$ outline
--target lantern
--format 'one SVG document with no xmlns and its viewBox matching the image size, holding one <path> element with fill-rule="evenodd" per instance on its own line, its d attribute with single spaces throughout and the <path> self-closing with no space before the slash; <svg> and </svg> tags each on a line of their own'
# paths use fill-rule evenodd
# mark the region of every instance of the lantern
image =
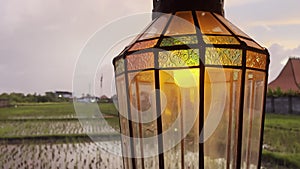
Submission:
<svg viewBox="0 0 300 169">
<path fill-rule="evenodd" d="M 213 0 L 209 1 L 201 0 L 180 1 L 174 0 L 154 0 L 154 7 L 153 14 L 153 20 L 143 32 L 113 60 L 119 108 L 124 168 L 198 168 L 202 169 L 217 168 L 260 168 L 265 108 L 265 100 L 269 61 L 269 55 L 267 50 L 261 46 L 223 17 L 223 0 Z"/>
</svg>

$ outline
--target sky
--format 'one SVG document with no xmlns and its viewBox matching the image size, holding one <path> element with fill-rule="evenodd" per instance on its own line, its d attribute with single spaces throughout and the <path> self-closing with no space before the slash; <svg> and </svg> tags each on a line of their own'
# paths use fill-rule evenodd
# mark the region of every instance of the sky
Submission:
<svg viewBox="0 0 300 169">
<path fill-rule="evenodd" d="M 87 1 L 73 0 L 0 0 L 0 93 L 7 92 L 39 93 L 42 94 L 47 91 L 52 91 L 61 90 L 72 91 L 72 83 L 75 67 L 82 49 L 90 38 L 100 29 L 112 22 L 125 16 L 129 16 L 152 11 L 152 0 L 113 0 L 91 0 Z M 225 17 L 253 38 L 260 44 L 268 48 L 271 55 L 270 77 L 268 81 L 272 81 L 277 76 L 289 57 L 300 57 L 300 14 L 299 10 L 300 0 L 286 0 L 282 1 L 278 0 L 225 0 Z"/>
</svg>

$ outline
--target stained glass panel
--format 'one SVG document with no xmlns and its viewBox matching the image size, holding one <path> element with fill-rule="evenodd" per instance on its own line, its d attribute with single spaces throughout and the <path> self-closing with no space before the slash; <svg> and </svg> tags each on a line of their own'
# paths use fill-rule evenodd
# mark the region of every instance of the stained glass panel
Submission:
<svg viewBox="0 0 300 169">
<path fill-rule="evenodd" d="M 246 70 L 245 91 L 244 108 L 243 112 L 244 116 L 243 126 L 242 145 L 242 152 L 241 156 L 242 164 L 241 162 L 242 168 L 257 168 L 258 162 L 258 158 L 260 142 L 260 133 L 263 108 L 265 77 L 265 73 L 251 70 Z"/>
<path fill-rule="evenodd" d="M 165 34 L 167 36 L 179 35 L 186 34 L 196 34 L 196 29 L 195 27 L 193 18 L 192 13 L 191 11 L 186 11 L 184 12 L 176 12 L 175 16 L 173 17 L 169 26 Z"/>
<path fill-rule="evenodd" d="M 129 50 L 130 51 L 141 50 L 153 47 L 155 46 L 158 40 L 159 39 L 153 39 L 155 40 L 144 41 L 135 43 Z"/>
<path fill-rule="evenodd" d="M 120 59 L 115 62 L 116 75 L 117 74 L 119 74 L 125 71 L 124 60 L 123 58 Z"/>
<path fill-rule="evenodd" d="M 237 66 L 241 66 L 242 64 L 242 50 L 236 49 L 217 48 L 208 48 L 206 49 L 205 58 L 205 63 L 211 65 L 224 65 Z"/>
<path fill-rule="evenodd" d="M 245 42 L 248 46 L 259 49 L 263 50 L 264 48 L 259 45 L 255 42 L 244 38 L 240 38 L 241 40 Z"/>
<path fill-rule="evenodd" d="M 264 54 L 258 53 L 251 51 L 247 51 L 247 53 L 246 66 L 252 68 L 256 68 L 265 70 L 266 68 L 266 55 Z"/>
<path fill-rule="evenodd" d="M 233 24 L 223 17 L 223 16 L 216 14 L 216 15 L 221 21 L 222 22 L 228 27 L 236 34 L 240 36 L 241 36 L 245 37 L 250 38 L 250 37 L 238 28 Z"/>
<path fill-rule="evenodd" d="M 167 23 L 171 16 L 171 14 L 165 14 L 161 16 L 157 19 L 153 21 L 155 22 L 151 24 L 150 25 L 139 39 L 140 40 L 148 39 L 151 38 L 160 37 L 162 32 L 166 26 Z"/>
<path fill-rule="evenodd" d="M 203 39 L 206 44 L 240 44 L 238 40 L 235 38 L 231 36 L 203 36 Z"/>
<path fill-rule="evenodd" d="M 174 37 L 164 38 L 161 43 L 160 46 L 170 46 L 181 45 L 196 44 L 198 43 L 197 36 L 183 36 L 179 37 Z"/>
<path fill-rule="evenodd" d="M 154 54 L 152 52 L 148 52 L 148 53 L 135 54 L 127 56 L 127 66 L 128 70 L 138 70 L 150 68 L 154 68 Z"/>
<path fill-rule="evenodd" d="M 197 49 L 191 49 L 187 50 L 181 50 L 169 51 L 159 52 L 158 60 L 159 64 L 159 67 L 181 67 L 194 66 L 198 66 L 200 58 L 199 57 L 199 50 Z"/>
<path fill-rule="evenodd" d="M 199 23 L 201 32 L 204 34 L 217 34 L 230 35 L 230 32 L 220 23 L 213 17 L 211 13 L 207 12 L 199 12 L 201 11 L 197 12 L 197 16 Z"/>
</svg>

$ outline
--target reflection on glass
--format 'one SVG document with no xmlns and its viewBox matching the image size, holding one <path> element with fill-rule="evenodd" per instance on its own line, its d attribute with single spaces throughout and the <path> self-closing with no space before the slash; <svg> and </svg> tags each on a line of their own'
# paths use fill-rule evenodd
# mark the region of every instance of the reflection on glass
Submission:
<svg viewBox="0 0 300 169">
<path fill-rule="evenodd" d="M 129 130 L 127 105 L 125 81 L 125 77 L 123 74 L 122 76 L 118 76 L 116 79 L 116 85 L 118 96 L 118 104 L 120 116 L 120 124 L 122 135 L 122 152 L 125 157 L 124 160 L 124 165 L 128 167 L 132 167 L 132 161 L 126 157 L 130 157 L 130 143 L 129 136 L 130 138 Z"/>
<path fill-rule="evenodd" d="M 149 142 L 149 140 L 143 138 L 155 137 L 157 134 L 156 111 L 155 98 L 152 91 L 154 91 L 154 71 L 143 71 L 135 73 L 129 73 L 129 84 L 130 101 L 132 116 L 133 126 L 133 132 L 135 137 L 137 138 L 135 144 L 135 151 L 137 157 L 144 157 L 142 158 L 137 158 L 136 160 L 138 168 L 142 168 L 143 165 L 146 168 L 158 168 L 159 163 L 158 162 L 158 156 L 149 157 L 145 157 L 145 154 L 158 154 L 158 150 L 157 143 Z"/>
<path fill-rule="evenodd" d="M 197 16 L 202 34 L 215 34 L 230 35 L 230 32 L 212 16 L 212 14 L 208 12 L 204 12 L 198 11 L 197 14 Z"/>
<path fill-rule="evenodd" d="M 264 88 L 265 80 L 264 82 L 265 76 L 263 72 L 247 70 L 246 75 L 244 108 L 243 135 L 242 142 L 243 140 L 242 149 L 242 168 L 248 168 L 252 169 L 253 168 L 257 168 L 258 162 L 258 157 L 260 142 L 260 134 L 262 115 L 263 108 Z"/>
<path fill-rule="evenodd" d="M 209 137 L 207 141 L 204 144 L 205 168 L 211 169 L 220 168 L 233 168 L 236 160 L 236 155 L 235 155 L 237 143 L 237 132 L 238 126 L 237 118 L 238 120 L 240 90 L 241 76 L 241 71 L 232 69 L 227 69 L 207 68 L 205 76 L 205 98 L 204 102 L 205 123 L 205 127 L 208 128 L 219 121 L 211 121 L 211 118 L 216 119 L 214 116 L 221 116 L 220 121 L 217 127 L 209 138 L 210 131 L 204 131 L 204 137 Z M 220 112 L 215 112 L 219 110 Z"/>
<path fill-rule="evenodd" d="M 185 12 L 176 12 L 175 16 L 177 16 L 178 17 L 173 17 L 169 26 L 166 31 L 165 36 L 183 35 L 186 34 L 196 34 L 196 29 L 194 24 L 193 15 L 192 17 L 192 12 L 188 11 L 183 11 Z"/>
</svg>

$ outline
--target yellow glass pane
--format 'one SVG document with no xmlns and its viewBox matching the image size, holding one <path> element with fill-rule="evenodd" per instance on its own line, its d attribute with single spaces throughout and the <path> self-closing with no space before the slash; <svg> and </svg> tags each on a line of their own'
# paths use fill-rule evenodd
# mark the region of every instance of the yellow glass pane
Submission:
<svg viewBox="0 0 300 169">
<path fill-rule="evenodd" d="M 115 62 L 115 66 L 116 74 L 119 74 L 124 72 L 125 70 L 124 59 L 122 58 L 120 59 Z"/>
<path fill-rule="evenodd" d="M 230 36 L 203 36 L 203 39 L 206 44 L 240 44 L 238 40 L 234 37 Z"/>
<path fill-rule="evenodd" d="M 201 29 L 202 34 L 215 34 L 230 35 L 230 32 L 220 23 L 214 17 L 211 13 L 207 12 L 198 11 L 197 14 L 198 21 L 200 26 L 200 31 Z"/>
<path fill-rule="evenodd" d="M 135 43 L 129 50 L 130 51 L 142 50 L 145 49 L 150 48 L 155 46 L 158 40 L 159 39 L 153 39 L 155 40 L 144 41 Z"/>
<path fill-rule="evenodd" d="M 188 34 L 196 34 L 196 29 L 194 23 L 193 17 L 192 16 L 192 12 L 190 11 L 186 11 L 184 12 L 177 12 L 173 17 L 169 26 L 165 34 L 167 36 L 179 35 Z"/>
<path fill-rule="evenodd" d="M 179 36 L 181 37 L 176 37 L 164 38 L 161 43 L 160 46 L 170 46 L 181 45 L 196 44 L 198 43 L 197 36 Z"/>
<path fill-rule="evenodd" d="M 198 66 L 199 64 L 200 57 L 199 56 L 199 50 L 197 49 L 189 49 L 187 50 L 181 50 L 169 51 L 159 52 L 158 60 L 159 64 L 159 67 L 181 67 L 194 66 Z"/>
<path fill-rule="evenodd" d="M 230 69 L 216 68 L 206 68 L 205 77 L 204 89 L 205 93 L 204 107 L 205 123 L 206 132 L 204 134 L 205 140 L 208 136 L 208 138 L 204 144 L 204 148 L 205 164 L 206 168 L 227 168 L 227 161 L 230 161 L 230 164 L 234 166 L 234 162 L 236 159 L 237 141 L 238 121 L 240 98 L 241 70 Z M 215 147 L 219 147 L 216 150 Z"/>
<path fill-rule="evenodd" d="M 140 40 L 148 39 L 153 38 L 160 37 L 163 31 L 166 26 L 167 23 L 171 16 L 171 14 L 165 14 L 161 16 L 158 19 L 154 20 L 139 39 Z"/>
<path fill-rule="evenodd" d="M 154 54 L 152 52 L 149 52 L 145 53 L 129 55 L 126 57 L 127 61 L 127 66 L 128 70 L 139 70 L 143 69 L 154 68 Z"/>
<path fill-rule="evenodd" d="M 248 46 L 259 49 L 264 50 L 264 48 L 260 46 L 260 45 L 255 42 L 254 41 L 243 38 L 240 38 L 241 40 L 245 42 Z"/>
<path fill-rule="evenodd" d="M 207 48 L 205 54 L 205 64 L 214 65 L 224 65 L 237 66 L 241 66 L 242 64 L 242 50 L 236 49 L 218 48 Z"/>
<path fill-rule="evenodd" d="M 185 159 L 184 163 L 185 163 L 189 166 L 193 166 L 198 167 L 198 160 L 199 140 L 199 125 L 197 119 L 199 111 L 199 71 L 199 68 L 189 69 L 159 71 L 160 78 L 161 108 L 162 114 L 162 125 L 164 134 L 163 137 L 164 148 L 169 150 L 163 154 L 165 159 L 171 159 L 166 164 L 165 162 L 165 167 L 170 168 L 180 168 L 180 159 L 178 162 L 177 156 L 181 157 L 181 153 L 186 153 L 190 155 L 190 158 Z M 180 144 L 180 143 L 184 137 L 187 145 Z M 183 145 L 185 148 L 185 152 L 181 152 Z M 171 162 L 176 160 L 176 162 Z"/>
<path fill-rule="evenodd" d="M 228 27 L 231 31 L 237 35 L 245 37 L 250 38 L 249 36 L 242 31 L 237 27 L 222 16 L 217 14 L 215 15 Z"/>
<path fill-rule="evenodd" d="M 263 54 L 251 51 L 247 51 L 246 64 L 247 67 L 252 68 L 256 68 L 265 70 L 266 68 L 266 63 L 267 59 L 265 54 Z"/>
</svg>

